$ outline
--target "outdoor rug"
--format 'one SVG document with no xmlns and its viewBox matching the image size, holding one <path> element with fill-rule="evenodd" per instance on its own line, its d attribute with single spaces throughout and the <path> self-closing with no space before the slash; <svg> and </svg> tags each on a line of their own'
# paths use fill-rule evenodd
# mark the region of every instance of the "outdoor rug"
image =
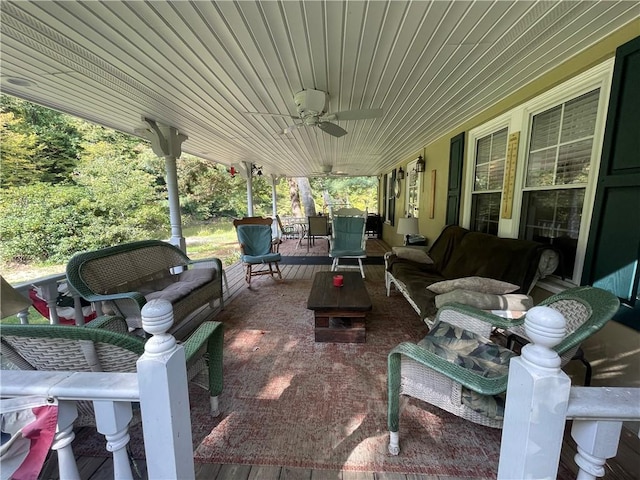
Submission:
<svg viewBox="0 0 640 480">
<path fill-rule="evenodd" d="M 259 282 L 251 289 L 247 289 L 215 319 L 225 324 L 224 361 L 224 391 L 220 398 L 221 416 L 210 418 L 206 391 L 190 386 L 191 413 L 195 460 L 200 463 L 270 465 L 320 469 L 409 473 L 477 478 L 496 478 L 501 431 L 473 424 L 425 403 L 415 400 L 406 401 L 400 424 L 401 453 L 398 457 L 388 454 L 386 369 L 388 352 L 402 341 L 417 342 L 428 330 L 401 295 L 385 296 L 383 283 L 365 282 L 374 306 L 366 320 L 366 344 L 315 343 L 313 331 L 313 313 L 305 308 L 311 280 L 285 280 L 281 282 Z M 105 456 L 104 439 L 86 429 L 77 438 L 73 448 L 76 454 Z M 141 459 L 144 455 L 140 429 L 138 425 L 131 430 L 133 454 Z"/>
</svg>

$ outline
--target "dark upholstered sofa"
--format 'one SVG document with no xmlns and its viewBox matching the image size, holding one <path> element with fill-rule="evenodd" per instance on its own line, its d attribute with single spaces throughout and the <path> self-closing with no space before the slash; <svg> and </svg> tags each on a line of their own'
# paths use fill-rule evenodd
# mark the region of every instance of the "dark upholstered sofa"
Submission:
<svg viewBox="0 0 640 480">
<path fill-rule="evenodd" d="M 525 240 L 502 238 L 493 235 L 471 231 L 455 225 L 445 227 L 428 252 L 427 261 L 434 263 L 422 263 L 410 257 L 388 252 L 385 256 L 386 271 L 385 281 L 389 297 L 392 285 L 403 294 L 423 320 L 429 321 L 437 311 L 435 299 L 438 294 L 426 288 L 441 281 L 471 277 L 480 277 L 508 282 L 519 287 L 512 293 L 519 294 L 528 294 L 538 279 L 552 273 L 558 265 L 558 254 L 547 245 Z"/>
</svg>

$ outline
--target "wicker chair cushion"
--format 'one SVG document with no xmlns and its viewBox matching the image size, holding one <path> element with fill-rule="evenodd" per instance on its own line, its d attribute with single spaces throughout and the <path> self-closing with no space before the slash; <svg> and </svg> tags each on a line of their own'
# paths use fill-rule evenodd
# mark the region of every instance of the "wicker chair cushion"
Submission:
<svg viewBox="0 0 640 480">
<path fill-rule="evenodd" d="M 477 374 L 489 378 L 493 378 L 507 375 L 509 361 L 515 355 L 512 351 L 502 347 L 479 335 L 441 321 L 436 323 L 425 338 L 417 344 L 424 348 L 449 361 L 473 371 Z"/>
<path fill-rule="evenodd" d="M 154 299 L 163 299 L 172 303 L 186 296 L 199 287 L 211 281 L 216 273 L 215 269 L 204 268 L 200 269 L 187 270 L 176 276 L 177 281 L 167 283 L 166 279 L 152 282 L 140 287 L 140 292 L 144 295 L 146 300 L 150 301 Z"/>
<path fill-rule="evenodd" d="M 481 336 L 441 321 L 436 323 L 425 338 L 418 344 L 424 348 L 451 362 L 471 370 L 487 378 L 493 378 L 508 375 L 509 360 L 516 355 L 512 351 L 500 346 Z M 502 418 L 504 414 L 504 394 L 493 396 L 480 394 L 462 386 L 461 398 L 463 404 L 476 411 L 484 414 L 492 418 Z"/>
</svg>

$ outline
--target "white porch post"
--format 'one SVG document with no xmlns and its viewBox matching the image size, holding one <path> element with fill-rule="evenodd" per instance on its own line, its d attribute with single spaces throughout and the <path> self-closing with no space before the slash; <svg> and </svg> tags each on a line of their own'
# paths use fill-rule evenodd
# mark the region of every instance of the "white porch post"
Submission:
<svg viewBox="0 0 640 480">
<path fill-rule="evenodd" d="M 558 355 L 552 348 L 565 337 L 565 319 L 559 312 L 548 307 L 533 307 L 527 314 L 525 322 L 525 331 L 532 342 L 523 347 L 521 357 L 513 358 L 510 363 L 498 475 L 499 480 L 519 478 L 556 478 L 557 474 L 571 384 L 569 377 L 560 369 L 561 361 Z"/>
<path fill-rule="evenodd" d="M 177 344 L 175 338 L 166 332 L 173 323 L 173 311 L 170 303 L 165 300 L 152 300 L 142 308 L 142 321 L 144 330 L 154 335 L 145 343 L 145 352 L 137 362 L 137 370 L 143 429 L 149 479 L 161 478 L 194 479 L 195 475 L 185 353 L 183 346 Z"/>
<path fill-rule="evenodd" d="M 181 145 L 188 137 L 178 132 L 176 128 L 159 124 L 153 120 L 144 118 L 144 122 L 147 124 L 148 128 L 136 130 L 136 133 L 142 136 L 151 142 L 152 148 L 155 154 L 165 159 L 166 179 L 170 214 L 171 236 L 170 242 L 186 252 L 186 244 L 185 239 L 182 234 L 182 230 L 178 186 L 177 176 L 176 159 L 180 157 L 181 153 Z"/>
<path fill-rule="evenodd" d="M 246 189 L 247 187 L 247 216 L 251 217 L 254 215 L 253 210 L 253 198 L 252 179 L 253 177 L 252 172 L 252 168 L 253 164 L 251 163 L 244 162 L 244 167 L 246 174 L 247 184 Z"/>
<path fill-rule="evenodd" d="M 276 217 L 277 213 L 277 190 L 276 192 L 277 180 L 278 180 L 276 176 L 276 175 L 271 174 L 272 196 L 272 214 L 274 218 Z"/>
</svg>

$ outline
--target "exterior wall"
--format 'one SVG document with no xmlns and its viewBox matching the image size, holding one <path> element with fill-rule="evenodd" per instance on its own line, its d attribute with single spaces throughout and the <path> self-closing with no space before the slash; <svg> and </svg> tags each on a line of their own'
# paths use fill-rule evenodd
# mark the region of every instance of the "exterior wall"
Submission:
<svg viewBox="0 0 640 480">
<path fill-rule="evenodd" d="M 636 20 L 615 32 L 600 42 L 531 83 L 524 88 L 509 96 L 489 109 L 476 116 L 425 147 L 423 152 L 417 152 L 397 166 L 406 170 L 406 165 L 421 153 L 426 160 L 426 170 L 423 175 L 424 186 L 420 197 L 420 211 L 426 213 L 419 216 L 420 233 L 426 237 L 430 243 L 438 236 L 445 224 L 450 139 L 461 132 L 466 132 L 531 99 L 565 81 L 614 56 L 617 47 L 640 35 L 640 20 Z M 383 228 L 383 239 L 390 245 L 400 245 L 404 242 L 402 236 L 396 234 L 396 227 L 385 224 Z M 433 219 L 428 218 L 431 184 L 431 170 L 436 170 L 435 214 Z M 403 196 L 396 202 L 395 219 L 402 217 L 404 212 Z"/>
<path fill-rule="evenodd" d="M 461 132 L 466 132 L 535 97 L 563 82 L 614 56 L 617 47 L 637 37 L 640 33 L 640 21 L 634 21 L 610 35 L 602 41 L 596 44 L 497 104 L 461 125 L 431 144 L 426 145 L 422 154 L 426 160 L 426 170 L 423 176 L 424 187 L 420 199 L 420 212 L 426 212 L 419 217 L 420 233 L 426 236 L 430 244 L 438 236 L 445 224 L 450 139 Z M 583 345 L 586 357 L 591 363 L 594 369 L 592 386 L 619 386 L 640 387 L 640 332 L 616 322 L 611 322 Z M 383 228 L 383 239 L 390 245 L 402 245 L 403 238 L 395 233 L 397 227 L 385 224 Z M 431 170 L 436 170 L 435 214 L 433 219 L 428 218 L 431 184 Z M 581 385 L 585 370 L 580 362 L 570 362 L 567 368 L 568 373 L 575 376 L 575 383 Z M 396 219 L 404 215 L 404 201 L 400 199 L 396 205 Z M 538 301 L 551 294 L 539 288 L 534 291 L 534 298 Z M 418 153 L 397 166 L 406 170 L 406 164 L 417 157 Z"/>
</svg>

